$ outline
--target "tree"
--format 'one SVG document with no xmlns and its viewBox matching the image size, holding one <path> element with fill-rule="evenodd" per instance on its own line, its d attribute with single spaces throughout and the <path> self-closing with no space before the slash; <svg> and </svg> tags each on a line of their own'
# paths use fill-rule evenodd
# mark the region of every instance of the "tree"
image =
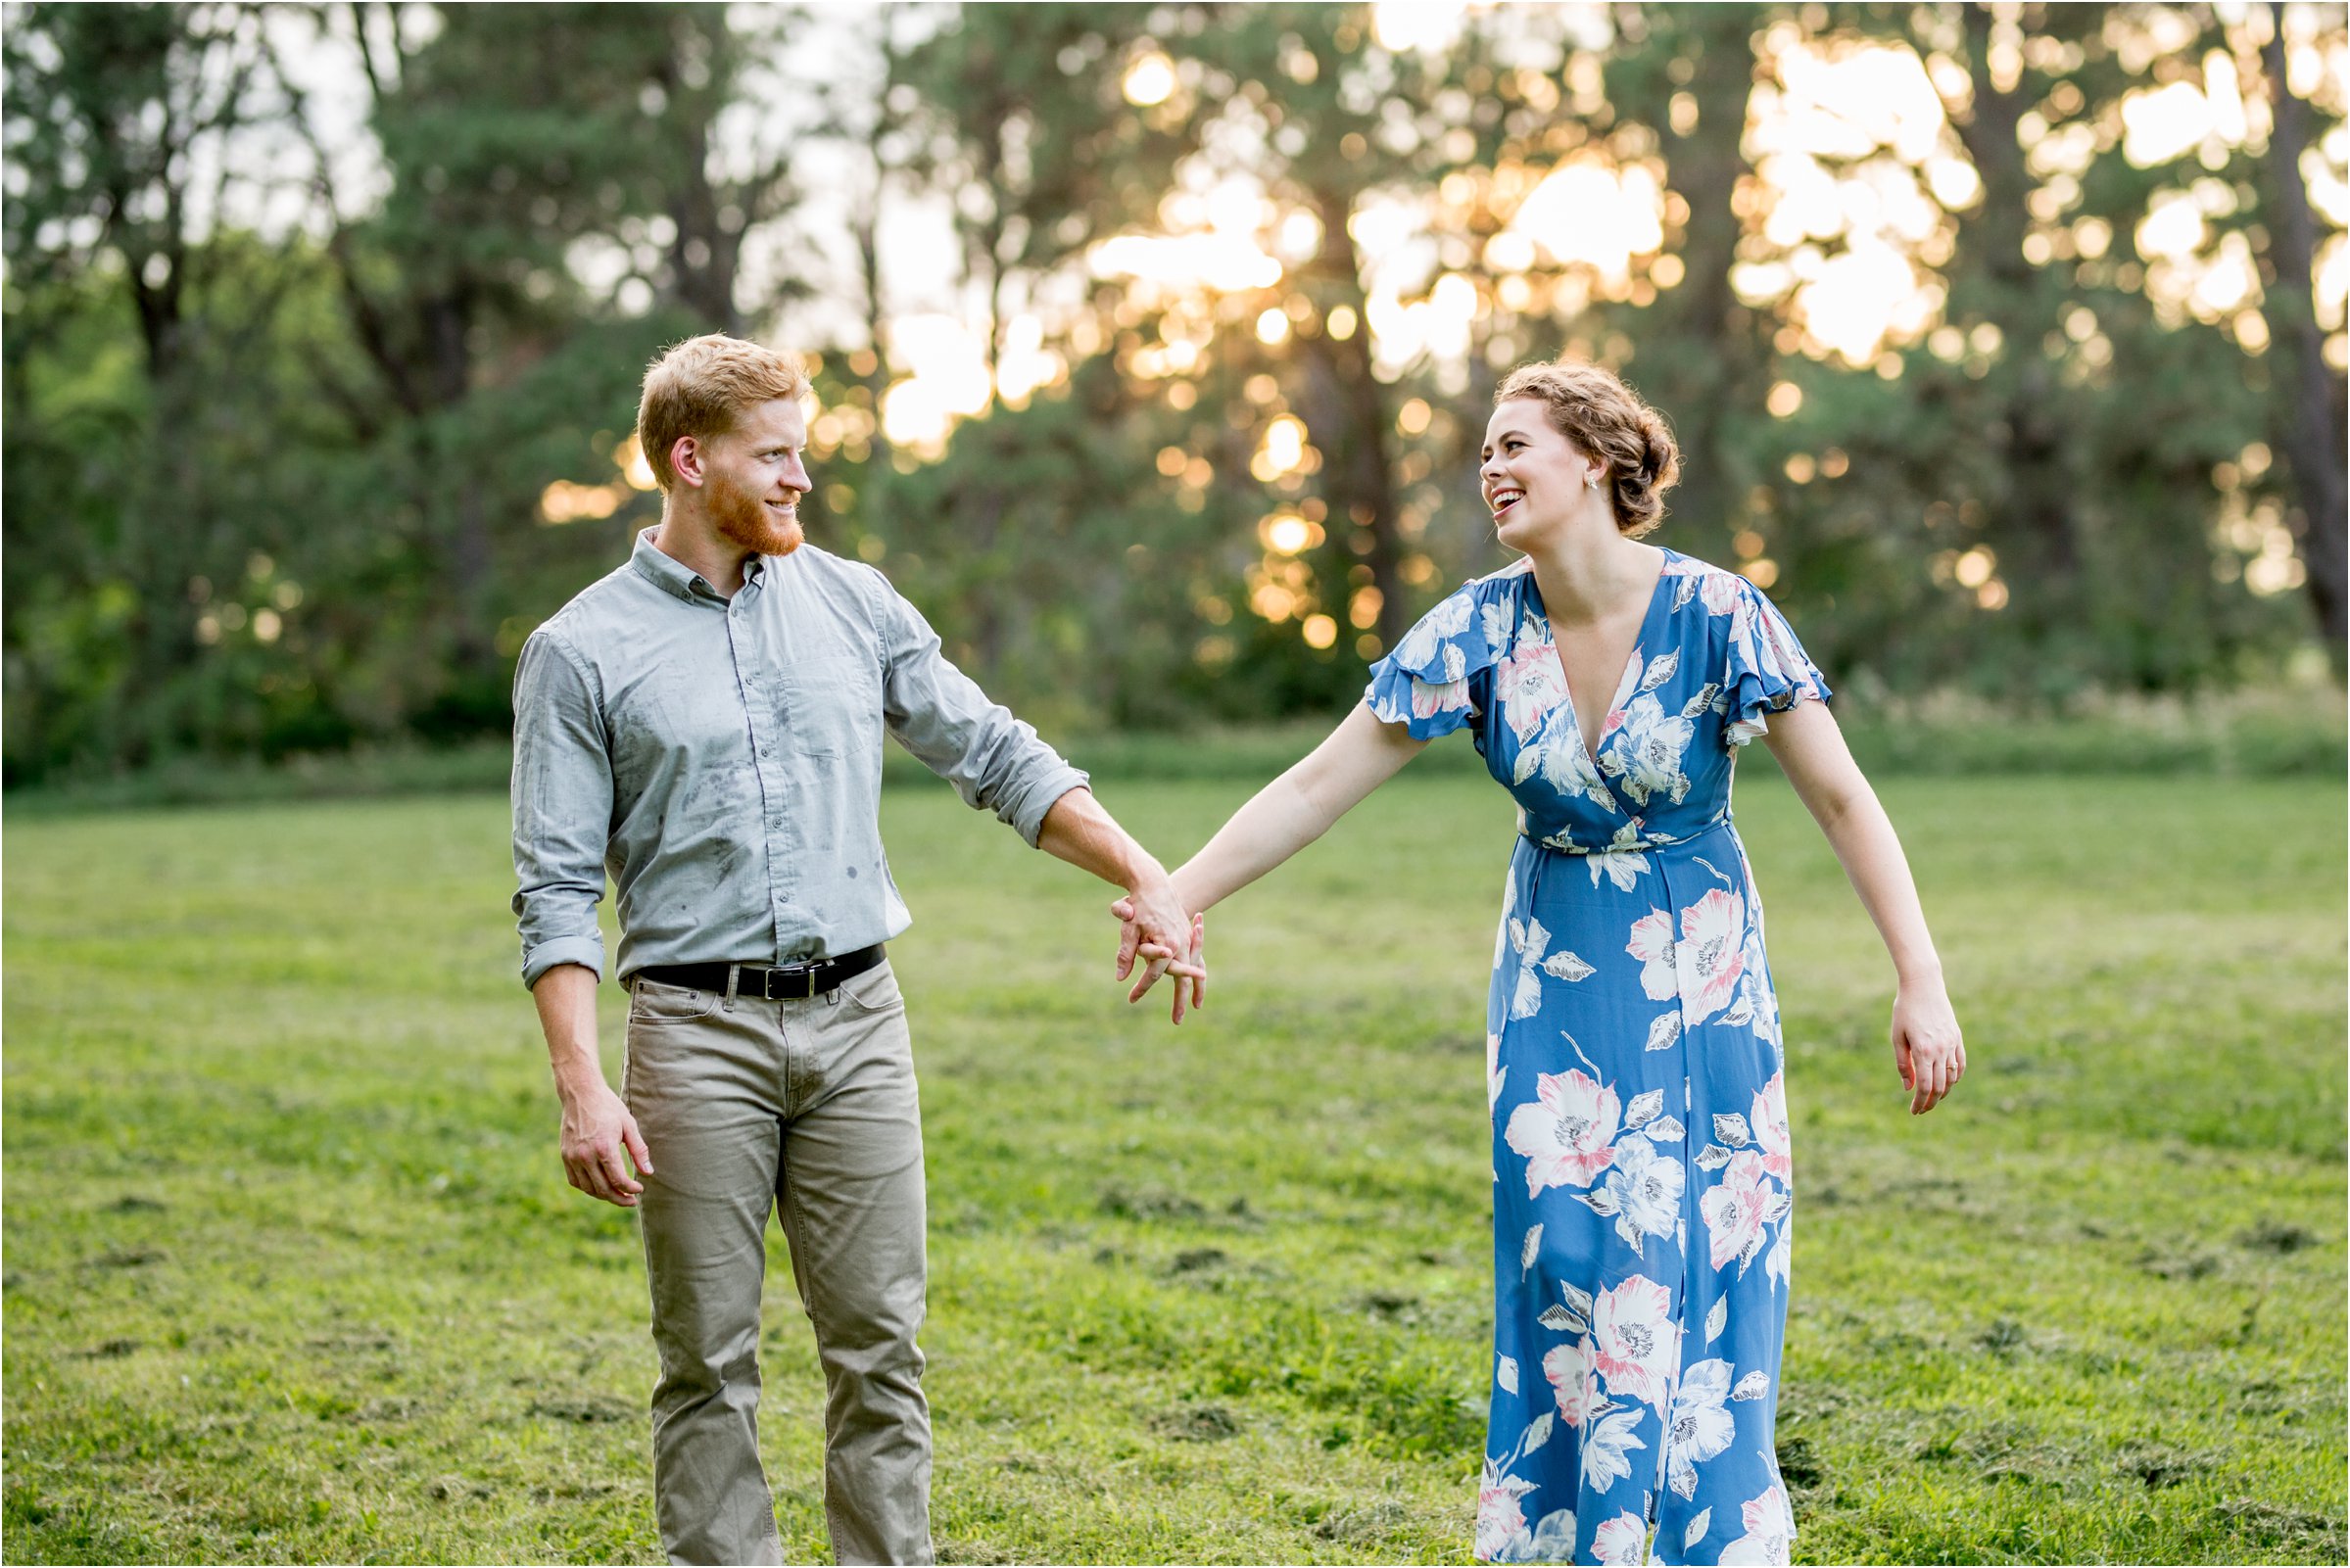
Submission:
<svg viewBox="0 0 2350 1568">
<path fill-rule="evenodd" d="M 277 412 L 272 337 L 285 300 L 314 274 L 314 259 L 264 250 L 217 231 L 221 212 L 252 185 L 229 155 L 232 137 L 253 123 L 263 47 L 260 18 L 244 6 L 27 6 L 7 33 L 9 331 L 9 623 L 11 701 L 40 730 L 31 754 L 153 757 L 219 719 L 220 691 L 191 678 L 212 587 L 235 588 L 262 540 L 251 531 L 282 477 L 248 460 Z M 114 356 L 121 332 L 137 344 L 131 368 Z M 26 764 L 27 746 L 11 744 L 12 769 Z"/>
<path fill-rule="evenodd" d="M 2326 363 L 2315 307 L 2317 231 L 2302 168 L 2313 142 L 2311 105 L 2292 91 L 2286 58 L 2284 6 L 2274 3 L 2262 54 L 2272 118 L 2267 166 L 2272 241 L 2263 270 L 2265 315 L 2284 372 L 2276 378 L 2276 422 L 2298 502 L 2293 513 L 2294 531 L 2307 571 L 2306 585 L 2333 669 L 2339 677 L 2345 662 L 2345 582 L 2346 470 L 2350 470 L 2344 373 Z"/>
</svg>

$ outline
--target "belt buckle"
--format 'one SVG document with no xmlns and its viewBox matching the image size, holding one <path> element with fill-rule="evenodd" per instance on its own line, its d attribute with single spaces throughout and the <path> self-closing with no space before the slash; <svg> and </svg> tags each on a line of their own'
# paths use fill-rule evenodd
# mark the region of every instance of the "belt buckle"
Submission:
<svg viewBox="0 0 2350 1568">
<path fill-rule="evenodd" d="M 814 995 L 814 965 L 770 968 L 761 973 L 762 1000 L 806 1000 Z M 779 978 L 783 983 L 783 989 L 777 989 Z"/>
</svg>

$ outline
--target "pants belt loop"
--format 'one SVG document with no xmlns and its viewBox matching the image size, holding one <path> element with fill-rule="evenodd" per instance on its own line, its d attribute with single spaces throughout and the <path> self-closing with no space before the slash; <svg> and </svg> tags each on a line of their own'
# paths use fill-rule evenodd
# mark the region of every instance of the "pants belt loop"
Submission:
<svg viewBox="0 0 2350 1568">
<path fill-rule="evenodd" d="M 738 963 L 730 963 L 723 1008 L 727 1012 L 733 1012 L 739 988 L 742 966 Z"/>
</svg>

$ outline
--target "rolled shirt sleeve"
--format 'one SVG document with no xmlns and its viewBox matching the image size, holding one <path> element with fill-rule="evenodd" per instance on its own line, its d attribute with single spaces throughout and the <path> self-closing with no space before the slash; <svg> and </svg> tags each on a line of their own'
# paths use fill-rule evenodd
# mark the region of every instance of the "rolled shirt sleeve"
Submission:
<svg viewBox="0 0 2350 1568">
<path fill-rule="evenodd" d="M 940 641 L 920 612 L 874 571 L 875 618 L 884 650 L 885 720 L 891 735 L 925 765 L 951 784 L 968 805 L 992 811 L 1033 847 L 1037 844 L 1046 815 L 1062 794 L 1087 784 L 1087 776 L 1068 763 L 1026 723 L 989 697 L 942 654 Z"/>
<path fill-rule="evenodd" d="M 579 964 L 603 976 L 604 951 L 597 914 L 605 887 L 605 860 L 611 826 L 613 787 L 604 724 L 586 666 L 559 637 L 543 629 L 528 640 L 518 661 L 514 694 L 515 725 L 511 784 L 514 862 L 518 887 L 512 901 L 521 936 L 523 982 L 527 988 L 557 964 Z"/>
</svg>

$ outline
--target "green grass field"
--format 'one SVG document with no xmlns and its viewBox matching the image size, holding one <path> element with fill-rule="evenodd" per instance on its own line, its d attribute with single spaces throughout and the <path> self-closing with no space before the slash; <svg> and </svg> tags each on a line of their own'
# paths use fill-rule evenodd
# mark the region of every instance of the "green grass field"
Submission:
<svg viewBox="0 0 2350 1568">
<path fill-rule="evenodd" d="M 564 1186 L 543 1049 L 513 967 L 504 801 L 464 796 L 11 822 L 6 848 L 6 1555 L 9 1560 L 656 1560 L 643 1404 L 654 1373 L 633 1219 Z M 2344 790 L 2333 781 L 2050 777 L 1889 781 L 1969 1034 L 1974 1070 L 1950 1106 L 1910 1119 L 1882 1042 L 1889 970 L 1824 844 L 1765 763 L 1740 796 L 1785 1001 L 1800 1222 L 1780 1443 L 1808 1562 L 2344 1560 Z M 1399 780 L 1302 859 L 1212 916 L 1210 1008 L 1179 1030 L 1118 1000 L 1103 890 L 934 788 L 886 796 L 887 840 L 918 924 L 896 946 L 923 1072 L 932 1199 L 931 1390 L 939 1443 L 935 1526 L 947 1561 L 1465 1561 L 1490 1354 L 1482 999 L 1511 816 L 1501 791 L 1459 773 Z M 818 1489 L 820 1376 L 777 1240 L 768 1288 L 764 1441 L 789 1553 L 826 1557 Z M 1200 843 L 1245 784 L 1105 784 L 1112 809 L 1171 857 Z M 606 987 L 607 1066 L 617 1074 L 619 997 Z"/>
</svg>

